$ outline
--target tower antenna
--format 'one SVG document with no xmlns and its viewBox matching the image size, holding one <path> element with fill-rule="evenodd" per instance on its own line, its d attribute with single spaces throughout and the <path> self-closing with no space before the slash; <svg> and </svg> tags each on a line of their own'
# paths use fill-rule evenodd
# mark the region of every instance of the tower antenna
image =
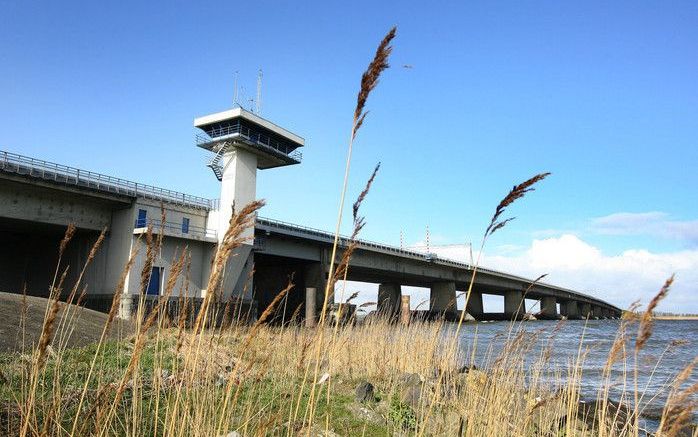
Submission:
<svg viewBox="0 0 698 437">
<path fill-rule="evenodd" d="M 239 106 L 238 99 L 238 81 L 239 71 L 236 70 L 234 74 L 234 91 L 233 102 L 233 106 Z"/>
<path fill-rule="evenodd" d="M 262 100 L 261 93 L 262 83 L 263 73 L 261 67 L 258 71 L 257 86 L 256 106 L 256 111 L 255 111 L 257 115 L 261 115 L 261 108 Z"/>
<path fill-rule="evenodd" d="M 431 254 L 430 245 L 430 236 L 429 225 L 427 225 L 426 228 L 426 247 L 428 255 L 430 252 Z"/>
</svg>

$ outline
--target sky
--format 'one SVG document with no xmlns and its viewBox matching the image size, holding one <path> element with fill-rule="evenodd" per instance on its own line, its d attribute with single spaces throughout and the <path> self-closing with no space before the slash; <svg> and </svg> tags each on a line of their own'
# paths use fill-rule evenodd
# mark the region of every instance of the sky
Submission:
<svg viewBox="0 0 698 437">
<path fill-rule="evenodd" d="M 468 243 L 477 247 L 496 205 L 512 186 L 544 170 L 553 174 L 509 211 L 516 219 L 487 242 L 481 260 L 488 267 L 536 277 L 547 272 L 547 282 L 578 289 L 625 307 L 637 299 L 647 303 L 671 273 L 677 273 L 674 288 L 659 310 L 698 313 L 698 206 L 696 200 L 698 148 L 698 2 L 432 2 L 170 2 L 0 2 L 0 149 L 207 197 L 218 197 L 219 183 L 205 165 L 207 154 L 194 145 L 194 117 L 231 108 L 236 70 L 243 104 L 255 95 L 257 70 L 263 69 L 262 115 L 307 139 L 301 165 L 258 172 L 258 197 L 268 200 L 262 215 L 324 229 L 334 229 L 350 125 L 360 78 L 379 41 L 392 25 L 398 26 L 391 63 L 368 102 L 369 115 L 355 145 L 348 196 L 356 197 L 377 161 L 383 165 L 363 209 L 367 224 L 361 237 L 395 245 L 424 246 L 428 226 L 430 251 L 461 260 L 469 260 Z M 372 287 L 350 284 L 371 294 Z"/>
</svg>

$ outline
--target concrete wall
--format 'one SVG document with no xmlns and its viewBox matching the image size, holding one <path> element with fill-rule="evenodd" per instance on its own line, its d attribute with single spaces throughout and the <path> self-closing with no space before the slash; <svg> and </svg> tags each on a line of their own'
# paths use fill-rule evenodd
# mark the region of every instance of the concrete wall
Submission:
<svg viewBox="0 0 698 437">
<path fill-rule="evenodd" d="M 74 223 L 78 228 L 99 231 L 110 224 L 111 214 L 114 203 L 105 200 L 98 197 L 80 196 L 65 191 L 7 180 L 3 180 L 0 184 L 0 203 L 2 207 L 0 215 L 5 218 L 12 218 L 32 222 L 66 226 L 70 223 Z"/>
<path fill-rule="evenodd" d="M 203 281 L 204 271 L 209 269 L 210 263 L 210 247 L 214 243 L 201 242 L 165 236 L 162 242 L 162 246 L 152 266 L 164 268 L 161 277 L 161 294 L 165 293 L 165 285 L 169 279 L 172 271 L 172 265 L 178 260 L 185 249 L 190 257 L 190 263 L 185 265 L 175 284 L 172 295 L 177 297 L 181 293 L 193 297 L 202 297 L 205 285 Z M 131 235 L 133 250 L 139 250 L 129 276 L 127 294 L 138 295 L 143 292 L 141 284 L 141 275 L 145 263 L 147 251 L 147 244 L 144 238 Z"/>
</svg>

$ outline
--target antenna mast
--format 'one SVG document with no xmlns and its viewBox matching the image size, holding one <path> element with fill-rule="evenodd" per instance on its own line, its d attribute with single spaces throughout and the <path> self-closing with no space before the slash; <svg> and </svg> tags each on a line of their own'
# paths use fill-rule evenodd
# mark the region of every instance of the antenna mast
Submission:
<svg viewBox="0 0 698 437">
<path fill-rule="evenodd" d="M 429 225 L 427 225 L 426 228 L 426 245 L 427 253 L 431 253 L 430 246 L 430 236 Z"/>
<path fill-rule="evenodd" d="M 238 99 L 238 79 L 239 73 L 236 69 L 234 76 L 234 91 L 233 102 L 233 106 L 239 106 Z"/>
<path fill-rule="evenodd" d="M 261 95 L 262 81 L 263 73 L 261 67 L 258 71 L 257 86 L 256 107 L 256 113 L 257 115 L 261 115 L 261 107 L 262 99 Z"/>
</svg>

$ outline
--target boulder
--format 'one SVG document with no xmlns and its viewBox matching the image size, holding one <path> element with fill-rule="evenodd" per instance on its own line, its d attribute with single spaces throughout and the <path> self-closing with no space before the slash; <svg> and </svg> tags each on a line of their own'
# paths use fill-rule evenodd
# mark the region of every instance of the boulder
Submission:
<svg viewBox="0 0 698 437">
<path fill-rule="evenodd" d="M 361 381 L 357 386 L 355 390 L 355 395 L 356 401 L 361 403 L 368 402 L 373 402 L 376 400 L 374 392 L 374 386 L 370 382 L 366 381 Z"/>
<path fill-rule="evenodd" d="M 420 401 L 423 383 L 420 375 L 416 373 L 412 373 L 410 374 L 406 374 L 401 377 L 399 395 L 400 401 L 413 407 L 417 407 Z"/>
</svg>

